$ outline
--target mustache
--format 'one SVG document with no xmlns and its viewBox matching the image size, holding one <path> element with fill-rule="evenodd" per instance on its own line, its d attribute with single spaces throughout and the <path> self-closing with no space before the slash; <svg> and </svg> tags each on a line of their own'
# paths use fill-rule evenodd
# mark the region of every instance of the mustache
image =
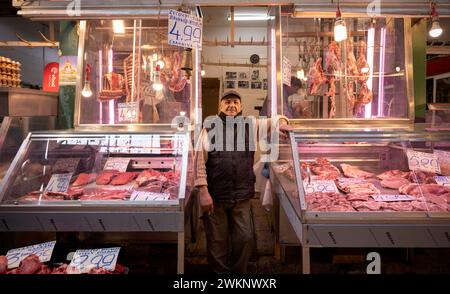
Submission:
<svg viewBox="0 0 450 294">
<path fill-rule="evenodd" d="M 237 111 L 237 108 L 233 106 L 229 106 L 231 107 L 227 107 L 226 110 L 227 111 Z"/>
</svg>

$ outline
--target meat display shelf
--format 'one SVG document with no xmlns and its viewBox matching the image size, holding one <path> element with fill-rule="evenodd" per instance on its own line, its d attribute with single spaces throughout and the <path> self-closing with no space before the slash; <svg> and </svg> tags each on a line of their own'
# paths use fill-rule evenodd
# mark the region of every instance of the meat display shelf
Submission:
<svg viewBox="0 0 450 294">
<path fill-rule="evenodd" d="M 450 248 L 450 219 L 449 188 L 430 183 L 435 181 L 434 174 L 409 169 L 407 151 L 411 150 L 431 154 L 438 150 L 448 152 L 450 148 L 445 143 L 450 141 L 450 132 L 426 132 L 424 126 L 417 126 L 412 128 L 384 130 L 377 129 L 361 131 L 341 130 L 317 130 L 311 131 L 298 129 L 291 133 L 289 142 L 280 145 L 280 155 L 279 160 L 271 164 L 271 181 L 279 209 L 278 232 L 280 245 L 302 245 L 303 273 L 310 273 L 309 256 L 309 247 L 333 247 L 404 248 L 425 247 Z M 352 194 L 339 189 L 336 193 L 306 194 L 305 190 L 309 177 L 315 179 L 324 177 L 332 181 L 353 177 L 361 183 L 372 183 L 372 191 L 360 190 Z M 407 182 L 402 188 L 392 189 L 381 186 L 377 175 L 392 170 L 404 171 L 402 180 Z M 373 196 L 380 194 L 405 196 L 405 190 L 412 194 L 414 201 L 377 202 Z M 448 175 L 448 158 L 437 157 L 442 170 L 437 175 Z M 350 164 L 356 174 L 345 174 L 340 164 Z M 361 171 L 374 173 L 371 177 L 359 180 L 357 174 Z M 367 200 L 359 201 L 351 201 L 354 196 Z M 327 168 L 331 169 L 335 174 L 326 174 Z M 317 161 L 328 166 L 323 168 Z"/>
<path fill-rule="evenodd" d="M 154 130 L 145 132 L 97 132 L 58 131 L 30 133 L 23 143 L 0 185 L 0 231 L 6 232 L 163 232 L 175 234 L 178 245 L 178 272 L 183 272 L 184 264 L 184 209 L 193 181 L 190 161 L 192 152 L 189 131 L 159 131 Z M 119 162 L 116 168 L 121 167 L 122 171 L 106 172 L 112 175 L 106 184 L 97 185 L 98 181 L 105 174 L 106 162 Z M 48 187 L 55 174 L 69 174 L 68 180 L 56 181 L 56 190 Z M 114 179 L 122 177 L 121 185 L 113 186 Z M 146 153 L 132 151 L 140 148 Z M 123 153 L 116 152 L 119 147 Z M 138 196 L 137 191 L 144 192 Z"/>
</svg>

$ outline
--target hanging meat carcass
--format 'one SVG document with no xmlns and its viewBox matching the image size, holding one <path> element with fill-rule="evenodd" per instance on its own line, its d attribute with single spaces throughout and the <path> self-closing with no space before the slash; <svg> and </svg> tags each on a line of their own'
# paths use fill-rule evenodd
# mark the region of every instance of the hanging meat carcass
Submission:
<svg viewBox="0 0 450 294">
<path fill-rule="evenodd" d="M 353 43 L 350 39 L 347 43 L 347 77 L 351 78 L 353 79 L 358 77 L 359 75 L 359 71 L 356 59 L 353 51 Z"/>
<path fill-rule="evenodd" d="M 372 92 L 368 87 L 366 83 L 364 81 L 361 86 L 359 90 L 359 93 L 356 102 L 354 110 L 354 114 L 357 115 L 361 114 L 363 109 L 363 106 L 371 102 L 373 98 L 373 96 Z"/>
<path fill-rule="evenodd" d="M 368 62 L 367 64 L 366 55 L 366 51 L 367 45 L 366 47 L 366 42 L 362 41 L 360 41 L 359 46 L 359 54 L 357 62 L 357 64 L 359 75 L 358 80 L 363 83 L 364 83 L 368 80 L 369 76 L 370 68 Z"/>
<path fill-rule="evenodd" d="M 137 90 L 138 78 L 139 56 L 131 54 L 126 58 L 125 58 L 123 62 L 125 78 L 126 100 L 127 103 L 132 102 L 137 102 Z"/>
<path fill-rule="evenodd" d="M 333 41 L 329 43 L 328 50 L 328 51 L 326 59 L 326 72 L 329 74 L 335 75 L 339 73 L 340 69 L 340 48 L 337 42 Z"/>
<path fill-rule="evenodd" d="M 329 114 L 329 118 L 333 118 L 335 115 L 336 109 L 335 100 L 336 88 L 335 84 L 335 80 L 334 76 L 331 76 L 329 81 L 330 85 L 329 90 L 327 93 L 327 96 L 331 97 L 330 98 L 331 105 Z"/>
<path fill-rule="evenodd" d="M 107 73 L 103 76 L 102 83 L 102 89 L 99 94 L 99 100 L 104 101 L 110 100 L 113 99 L 117 99 L 123 96 L 125 92 L 124 91 L 124 85 L 125 87 L 123 76 L 120 74 L 112 72 L 108 73 Z"/>
<path fill-rule="evenodd" d="M 326 80 L 322 68 L 322 58 L 319 57 L 316 61 L 313 67 L 310 68 L 308 75 L 308 90 L 309 94 L 314 95 L 316 95 L 320 87 Z"/>
<path fill-rule="evenodd" d="M 175 92 L 181 92 L 185 88 L 187 81 L 186 77 L 181 73 L 181 58 L 179 52 L 175 51 L 168 56 L 164 58 L 165 63 L 166 67 L 161 73 L 160 77 L 163 84 L 168 87 L 170 91 Z"/>
<path fill-rule="evenodd" d="M 350 112 L 353 112 L 356 101 L 356 98 L 354 92 L 354 82 L 352 81 L 348 81 L 346 89 L 346 96 L 348 104 L 348 108 Z"/>
</svg>

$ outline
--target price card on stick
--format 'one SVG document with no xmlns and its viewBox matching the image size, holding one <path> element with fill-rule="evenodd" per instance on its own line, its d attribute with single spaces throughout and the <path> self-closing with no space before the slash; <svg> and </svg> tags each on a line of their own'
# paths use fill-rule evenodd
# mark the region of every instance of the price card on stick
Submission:
<svg viewBox="0 0 450 294">
<path fill-rule="evenodd" d="M 115 269 L 120 248 L 121 247 L 114 247 L 110 248 L 95 249 L 81 250 L 77 250 L 74 254 L 70 264 L 67 268 L 67 274 L 75 274 L 88 273 L 91 269 L 96 268 L 104 268 L 111 271 Z"/>
<path fill-rule="evenodd" d="M 64 173 L 62 174 L 53 174 L 50 179 L 45 190 L 47 192 L 54 192 L 63 193 L 67 192 L 73 173 Z"/>
<path fill-rule="evenodd" d="M 138 120 L 138 115 L 139 111 L 138 107 L 139 107 L 137 102 L 130 102 L 128 103 L 118 103 L 118 121 L 121 122 L 137 122 Z"/>
<path fill-rule="evenodd" d="M 338 193 L 338 190 L 333 180 L 313 180 L 310 182 L 307 181 L 309 180 L 305 180 L 304 183 L 304 189 L 306 194 L 309 194 L 317 192 L 328 193 Z"/>
<path fill-rule="evenodd" d="M 437 184 L 448 187 L 450 187 L 450 176 L 435 176 L 434 178 Z"/>
<path fill-rule="evenodd" d="M 420 171 L 436 173 L 441 174 L 440 166 L 436 154 L 416 151 L 409 149 L 407 150 L 408 164 L 410 170 L 420 170 Z"/>
<path fill-rule="evenodd" d="M 109 157 L 104 167 L 104 170 L 115 170 L 121 172 L 126 172 L 127 169 L 129 164 L 130 158 L 114 157 Z"/>
<path fill-rule="evenodd" d="M 194 48 L 201 49 L 202 45 L 202 26 L 203 28 L 202 18 L 196 17 L 196 16 L 179 11 L 170 9 L 168 16 L 168 44 L 171 45 L 187 48 Z"/>
<path fill-rule="evenodd" d="M 52 241 L 50 242 L 42 243 L 34 245 L 13 249 L 9 250 L 6 255 L 6 257 L 8 260 L 8 268 L 10 269 L 18 267 L 21 261 L 29 255 L 34 254 L 38 256 L 41 262 L 46 262 L 50 260 L 52 255 L 53 250 L 56 243 L 56 241 Z"/>
<path fill-rule="evenodd" d="M 291 85 L 291 63 L 289 59 L 287 57 L 283 56 L 282 70 L 283 78 L 283 84 L 284 84 L 290 87 Z"/>
</svg>

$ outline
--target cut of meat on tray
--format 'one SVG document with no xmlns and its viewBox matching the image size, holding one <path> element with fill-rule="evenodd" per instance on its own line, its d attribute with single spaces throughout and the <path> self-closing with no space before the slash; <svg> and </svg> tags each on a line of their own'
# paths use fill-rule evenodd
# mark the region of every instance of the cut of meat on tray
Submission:
<svg viewBox="0 0 450 294">
<path fill-rule="evenodd" d="M 95 173 L 80 173 L 77 178 L 73 183 L 72 186 L 74 187 L 83 186 L 93 182 L 96 180 L 97 174 Z"/>
<path fill-rule="evenodd" d="M 118 175 L 119 173 L 118 171 L 112 170 L 104 170 L 106 171 L 102 171 L 97 177 L 96 180 L 96 184 L 99 185 L 108 185 L 114 177 Z"/>
<path fill-rule="evenodd" d="M 369 195 L 380 194 L 380 191 L 373 184 L 368 182 L 364 183 L 354 183 L 338 181 L 337 185 L 339 189 L 340 189 L 345 192 L 351 194 L 362 194 Z"/>
<path fill-rule="evenodd" d="M 51 273 L 52 274 L 65 274 L 67 273 L 67 269 L 68 265 L 67 264 L 63 264 L 59 266 L 54 268 L 53 269 Z"/>
<path fill-rule="evenodd" d="M 341 164 L 341 167 L 345 176 L 351 178 L 369 178 L 374 176 L 374 174 L 362 170 L 357 167 L 347 164 L 343 164 L 345 163 Z"/>
<path fill-rule="evenodd" d="M 160 172 L 152 169 L 148 169 L 143 171 L 137 176 L 136 181 L 137 186 L 140 187 L 151 184 L 153 184 L 153 182 L 163 182 L 167 180 L 167 177 Z"/>
<path fill-rule="evenodd" d="M 428 206 L 426 202 L 420 201 L 412 201 L 411 204 L 414 210 L 417 211 L 426 211 L 428 210 Z"/>
<path fill-rule="evenodd" d="M 327 180 L 334 180 L 338 178 L 340 174 L 340 172 L 338 168 L 331 164 L 331 163 L 328 159 L 324 158 L 317 158 L 315 162 L 310 164 L 311 171 L 316 175 L 318 176 L 318 179 Z"/>
<path fill-rule="evenodd" d="M 368 194 L 364 194 L 354 193 L 356 194 L 349 193 L 351 194 L 347 194 L 347 200 L 350 201 L 367 201 L 369 200 L 369 196 Z"/>
<path fill-rule="evenodd" d="M 20 274 L 33 274 L 40 270 L 42 265 L 40 261 L 38 256 L 34 254 L 31 254 L 22 260 L 20 263 L 18 270 Z"/>
<path fill-rule="evenodd" d="M 408 176 L 408 179 L 410 182 L 422 184 L 436 184 L 436 182 L 433 178 L 437 175 L 435 173 L 419 171 L 411 171 Z"/>
<path fill-rule="evenodd" d="M 118 174 L 116 177 L 112 178 L 111 185 L 124 185 L 129 183 L 137 177 L 139 173 L 137 172 L 126 172 Z"/>
<path fill-rule="evenodd" d="M 400 188 L 401 186 L 406 185 L 410 183 L 407 179 L 400 177 L 390 177 L 392 178 L 387 178 L 381 181 L 380 184 L 384 187 L 391 189 L 395 189 L 396 190 Z"/>
<path fill-rule="evenodd" d="M 41 268 L 34 274 L 51 274 L 52 272 L 52 271 L 48 265 L 41 265 Z"/>
<path fill-rule="evenodd" d="M 382 180 L 389 179 L 394 177 L 395 178 L 401 177 L 402 178 L 408 178 L 409 174 L 409 172 L 405 172 L 398 170 L 389 170 L 377 175 L 378 180 L 379 179 Z"/>
<path fill-rule="evenodd" d="M 368 211 L 366 210 L 373 211 L 377 211 L 381 209 L 382 207 L 382 202 L 378 202 L 373 200 L 368 200 L 370 201 L 352 201 L 351 204 L 356 210 L 361 211 Z"/>
<path fill-rule="evenodd" d="M 86 190 L 84 195 L 79 198 L 81 200 L 89 200 L 93 201 L 94 200 L 125 200 L 130 195 L 129 191 L 125 190 L 103 189 L 93 189 L 88 191 L 87 192 Z"/>
<path fill-rule="evenodd" d="M 7 260 L 6 256 L 0 255 L 0 274 L 3 274 L 7 272 L 8 268 L 8 258 Z"/>
<path fill-rule="evenodd" d="M 413 210 L 413 206 L 412 206 L 411 202 L 391 202 L 387 204 L 387 207 L 395 211 L 411 211 Z"/>
</svg>

